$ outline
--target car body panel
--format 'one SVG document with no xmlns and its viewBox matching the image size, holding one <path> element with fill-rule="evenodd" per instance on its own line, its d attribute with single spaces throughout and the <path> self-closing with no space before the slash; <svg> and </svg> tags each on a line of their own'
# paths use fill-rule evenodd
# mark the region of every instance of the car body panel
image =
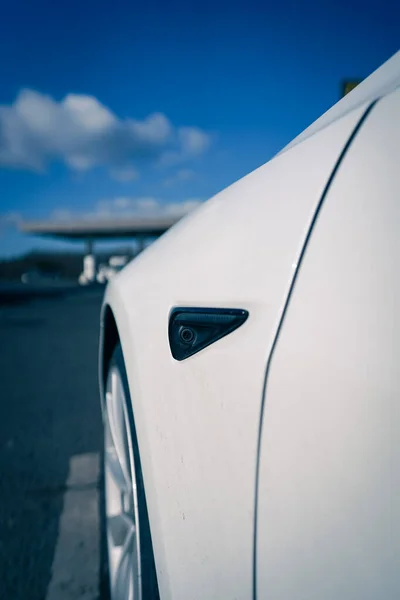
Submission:
<svg viewBox="0 0 400 600">
<path fill-rule="evenodd" d="M 257 598 L 272 600 L 371 600 L 400 598 L 400 402 L 399 358 L 400 354 L 400 280 L 399 275 L 400 171 L 400 90 L 396 90 L 375 105 L 349 149 L 325 199 L 306 251 L 271 362 L 266 390 L 260 461 L 257 543 Z"/>
<path fill-rule="evenodd" d="M 367 109 L 365 104 L 228 188 L 177 224 L 115 277 L 107 288 L 104 306 L 110 306 L 117 324 L 126 364 L 138 437 L 160 591 L 163 600 L 236 598 L 245 600 L 253 596 L 253 575 L 254 498 L 258 436 L 265 368 L 300 254 L 316 209 L 334 168 L 349 138 Z M 195 355 L 181 362 L 172 359 L 168 341 L 168 316 L 174 306 L 241 308 L 249 311 L 250 316 L 242 327 Z"/>
</svg>

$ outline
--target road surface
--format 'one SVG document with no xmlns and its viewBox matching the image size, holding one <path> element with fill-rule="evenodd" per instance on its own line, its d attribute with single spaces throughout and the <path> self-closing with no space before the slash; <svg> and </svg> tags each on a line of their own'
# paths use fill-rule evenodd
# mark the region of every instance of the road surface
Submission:
<svg viewBox="0 0 400 600">
<path fill-rule="evenodd" d="M 20 303 L 0 301 L 0 600 L 94 600 L 99 598 L 99 562 L 98 467 L 101 444 L 101 424 L 97 383 L 97 365 L 99 314 L 103 290 L 72 291 L 63 295 L 26 298 Z"/>
</svg>

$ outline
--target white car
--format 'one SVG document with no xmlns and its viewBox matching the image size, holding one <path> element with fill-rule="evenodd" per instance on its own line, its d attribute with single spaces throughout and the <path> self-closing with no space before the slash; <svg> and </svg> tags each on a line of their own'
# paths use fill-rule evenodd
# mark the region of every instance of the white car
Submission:
<svg viewBox="0 0 400 600">
<path fill-rule="evenodd" d="M 107 548 L 111 600 L 159 598 L 168 600 L 399 600 L 400 596 L 400 83 L 400 51 L 265 165 L 214 197 L 171 229 L 109 282 L 101 315 L 100 380 L 104 428 L 105 539 Z"/>
</svg>

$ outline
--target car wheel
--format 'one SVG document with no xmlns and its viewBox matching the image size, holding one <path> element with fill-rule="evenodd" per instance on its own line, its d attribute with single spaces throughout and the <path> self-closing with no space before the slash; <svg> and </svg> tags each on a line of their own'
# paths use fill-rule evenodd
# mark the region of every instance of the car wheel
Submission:
<svg viewBox="0 0 400 600">
<path fill-rule="evenodd" d="M 104 437 L 102 486 L 103 490 L 102 501 L 102 595 L 113 600 L 159 600 L 159 595 L 150 529 L 136 432 L 127 378 L 121 346 L 117 345 L 110 363 L 106 378 L 103 417 Z"/>
</svg>

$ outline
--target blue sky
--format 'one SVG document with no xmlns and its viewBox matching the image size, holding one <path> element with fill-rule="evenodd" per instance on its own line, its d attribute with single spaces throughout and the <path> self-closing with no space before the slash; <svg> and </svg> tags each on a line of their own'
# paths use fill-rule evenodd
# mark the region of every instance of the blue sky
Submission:
<svg viewBox="0 0 400 600">
<path fill-rule="evenodd" d="M 13 255 L 35 248 L 57 247 L 54 243 L 23 236 L 15 231 L 14 222 L 19 219 L 80 216 L 88 218 L 131 211 L 177 210 L 177 202 L 188 209 L 261 165 L 339 99 L 342 78 L 364 78 L 399 49 L 398 29 L 400 5 L 394 1 L 366 2 L 336 0 L 292 2 L 179 1 L 138 3 L 134 0 L 106 3 L 94 0 L 61 2 L 16 0 L 3 4 L 0 33 L 0 256 Z"/>
</svg>

